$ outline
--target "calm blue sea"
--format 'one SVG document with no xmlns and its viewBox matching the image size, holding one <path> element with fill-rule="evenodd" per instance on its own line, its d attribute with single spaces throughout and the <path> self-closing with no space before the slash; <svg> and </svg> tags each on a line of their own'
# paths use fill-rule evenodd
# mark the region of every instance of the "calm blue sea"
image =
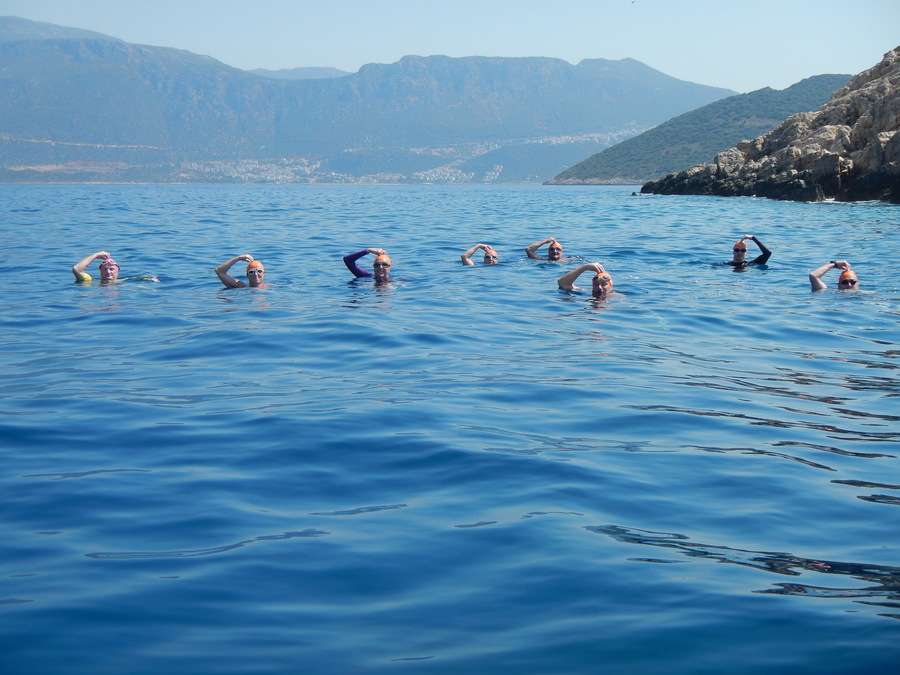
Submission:
<svg viewBox="0 0 900 675">
<path fill-rule="evenodd" d="M 751 199 L 630 196 L 632 188 L 508 186 L 2 186 L 0 192 L 3 398 L 0 404 L 0 671 L 6 674 L 387 673 L 889 673 L 900 669 L 900 339 L 899 208 L 877 204 L 800 204 Z M 602 303 L 555 289 L 561 266 L 525 259 L 523 245 L 547 235 L 558 236 L 575 262 L 601 260 L 614 276 L 618 295 Z M 69 267 L 98 248 L 113 252 L 126 276 L 156 273 L 160 282 L 75 285 Z M 367 245 L 390 250 L 396 281 L 384 289 L 350 279 L 340 256 Z M 217 263 L 245 251 L 265 261 L 270 288 L 225 290 L 212 272 Z M 861 280 L 861 291 L 810 293 L 806 272 L 832 258 L 849 258 Z M 737 236 L 753 232 L 775 252 L 767 267 L 741 273 L 722 266 Z M 458 254 L 479 240 L 493 243 L 503 256 L 500 266 L 464 268 Z"/>
</svg>

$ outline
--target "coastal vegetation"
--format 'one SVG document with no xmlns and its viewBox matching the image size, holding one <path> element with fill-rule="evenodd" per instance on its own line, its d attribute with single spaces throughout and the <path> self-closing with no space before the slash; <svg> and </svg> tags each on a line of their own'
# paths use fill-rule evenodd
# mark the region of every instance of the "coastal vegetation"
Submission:
<svg viewBox="0 0 900 675">
<path fill-rule="evenodd" d="M 703 161 L 742 140 L 755 137 L 773 128 L 788 115 L 817 108 L 850 79 L 850 75 L 819 75 L 807 78 L 783 90 L 763 89 L 722 99 L 675 117 L 654 128 L 593 155 L 556 176 L 549 184 L 629 184 L 640 183 Z"/>
<path fill-rule="evenodd" d="M 752 140 L 744 141 L 716 155 L 713 163 L 697 165 L 644 185 L 642 193 L 717 195 L 722 196 L 756 196 L 799 201 L 820 201 L 826 199 L 849 201 L 876 199 L 900 203 L 900 51 L 898 47 L 885 54 L 880 63 L 854 77 L 817 111 L 798 113 L 789 117 L 773 130 Z"/>
</svg>

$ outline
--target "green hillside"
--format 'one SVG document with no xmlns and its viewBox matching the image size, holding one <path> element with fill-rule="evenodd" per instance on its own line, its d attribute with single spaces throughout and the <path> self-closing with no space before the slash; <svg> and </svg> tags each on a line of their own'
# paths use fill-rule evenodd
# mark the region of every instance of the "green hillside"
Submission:
<svg viewBox="0 0 900 675">
<path fill-rule="evenodd" d="M 849 80 L 850 75 L 820 75 L 805 79 L 783 90 L 765 88 L 746 94 L 725 98 L 674 118 L 644 133 L 602 151 L 568 169 L 551 180 L 551 184 L 606 183 L 640 183 L 699 163 L 708 162 L 719 152 L 733 146 L 741 140 L 754 138 L 768 131 L 793 113 L 817 109 L 839 88 Z"/>
</svg>

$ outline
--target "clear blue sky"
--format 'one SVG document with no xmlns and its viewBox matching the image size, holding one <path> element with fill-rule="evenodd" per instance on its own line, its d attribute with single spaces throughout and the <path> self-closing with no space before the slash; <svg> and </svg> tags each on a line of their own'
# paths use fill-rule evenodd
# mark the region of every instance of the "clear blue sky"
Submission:
<svg viewBox="0 0 900 675">
<path fill-rule="evenodd" d="M 575 63 L 584 58 L 612 58 L 633 57 L 678 78 L 745 91 L 767 86 L 781 88 L 810 75 L 831 72 L 856 73 L 875 64 L 886 51 L 900 45 L 900 0 L 812 1 L 606 0 L 556 2 L 526 0 L 356 1 L 259 0 L 255 3 L 229 0 L 146 1 L 122 0 L 0 0 L 0 13 L 99 31 L 131 42 L 176 47 L 207 55 L 239 68 L 286 68 L 300 66 L 331 66 L 352 71 L 369 62 L 391 63 L 406 54 L 465 56 L 553 56 Z"/>
</svg>

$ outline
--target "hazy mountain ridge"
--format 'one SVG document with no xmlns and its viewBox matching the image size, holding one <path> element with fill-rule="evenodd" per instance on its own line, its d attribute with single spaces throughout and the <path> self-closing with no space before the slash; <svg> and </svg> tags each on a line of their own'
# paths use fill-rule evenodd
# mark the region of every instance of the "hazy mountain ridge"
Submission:
<svg viewBox="0 0 900 675">
<path fill-rule="evenodd" d="M 85 38 L 79 30 L 70 37 L 58 37 L 43 24 L 35 24 L 35 38 L 0 42 L 0 147 L 6 166 L 51 165 L 68 162 L 178 163 L 182 162 L 302 159 L 305 166 L 317 165 L 328 180 L 328 161 L 348 150 L 382 151 L 397 158 L 405 153 L 418 172 L 422 164 L 413 149 L 427 147 L 529 144 L 537 179 L 551 176 L 573 160 L 678 114 L 733 92 L 674 79 L 632 59 L 615 61 L 592 59 L 573 65 L 559 59 L 422 56 L 408 56 L 393 64 L 367 64 L 356 73 L 337 78 L 297 80 L 268 78 L 227 66 L 215 59 L 176 49 L 131 44 L 103 36 Z M 572 152 L 560 159 L 560 148 L 535 142 L 555 137 L 573 137 Z M 0 21 L 0 35 L 26 35 L 22 20 Z M 521 177 L 522 172 L 511 165 L 491 174 Z M 482 148 L 467 157 L 459 155 L 460 162 L 483 155 Z M 434 169 L 443 166 L 436 154 Z"/>
<path fill-rule="evenodd" d="M 817 108 L 850 79 L 850 75 L 815 75 L 782 90 L 767 88 L 719 100 L 671 119 L 656 127 L 590 157 L 555 177 L 550 184 L 639 183 L 703 161 L 743 139 L 753 138 L 775 126 L 790 114 Z"/>
<path fill-rule="evenodd" d="M 121 41 L 117 38 L 93 31 L 33 21 L 13 16 L 0 16 L 0 43 L 27 40 L 58 39 L 92 39 L 110 41 Z"/>
</svg>

